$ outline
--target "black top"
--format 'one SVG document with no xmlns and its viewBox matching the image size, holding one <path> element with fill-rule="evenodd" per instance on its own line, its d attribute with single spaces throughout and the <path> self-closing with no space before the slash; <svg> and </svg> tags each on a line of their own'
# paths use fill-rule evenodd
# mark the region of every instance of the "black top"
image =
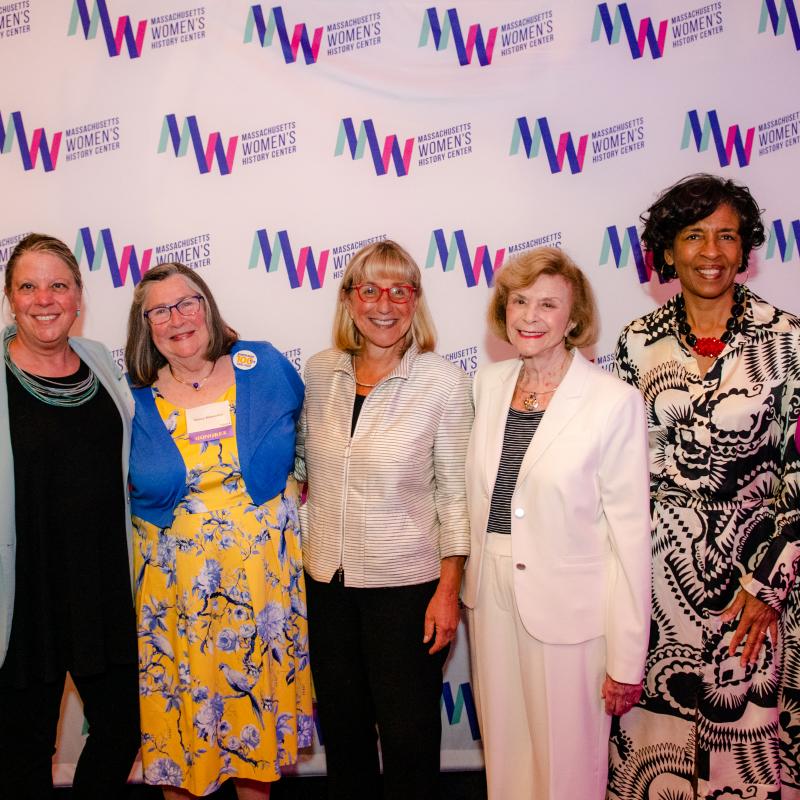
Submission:
<svg viewBox="0 0 800 800">
<path fill-rule="evenodd" d="M 122 481 L 122 424 L 117 406 L 101 384 L 96 395 L 85 404 L 71 408 L 52 407 L 30 395 L 6 366 L 10 428 L 14 468 L 16 529 L 16 589 L 9 650 L 0 674 L 0 685 L 23 688 L 34 682 L 61 680 L 66 670 L 81 676 L 101 673 L 108 664 L 124 664 L 136 662 L 135 624 L 126 541 L 125 511 Z M 71 383 L 89 376 L 89 368 L 82 362 L 76 375 L 50 380 Z"/>
<path fill-rule="evenodd" d="M 351 437 L 353 436 L 360 413 L 367 395 L 362 395 L 356 394 L 355 397 L 351 425 Z"/>
<path fill-rule="evenodd" d="M 493 491 L 487 527 L 488 532 L 511 534 L 511 502 L 522 462 L 545 411 L 525 412 L 518 411 L 510 407 L 506 422 L 502 452 Z"/>
</svg>

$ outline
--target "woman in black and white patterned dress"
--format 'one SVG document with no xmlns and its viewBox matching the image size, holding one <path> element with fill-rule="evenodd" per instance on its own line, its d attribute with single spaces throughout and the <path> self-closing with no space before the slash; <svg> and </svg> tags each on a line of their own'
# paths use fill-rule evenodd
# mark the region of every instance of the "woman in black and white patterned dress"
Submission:
<svg viewBox="0 0 800 800">
<path fill-rule="evenodd" d="M 688 177 L 666 191 L 648 211 L 642 238 L 662 279 L 679 278 L 682 292 L 653 312 L 631 323 L 622 333 L 617 350 L 617 373 L 643 392 L 649 421 L 653 531 L 653 615 L 643 694 L 637 707 L 615 724 L 612 735 L 609 797 L 615 800 L 688 800 L 692 798 L 795 800 L 800 797 L 800 618 L 796 580 L 800 555 L 800 463 L 795 435 L 800 407 L 800 319 L 771 306 L 734 279 L 746 268 L 750 251 L 765 241 L 759 209 L 746 187 L 707 174 Z"/>
</svg>

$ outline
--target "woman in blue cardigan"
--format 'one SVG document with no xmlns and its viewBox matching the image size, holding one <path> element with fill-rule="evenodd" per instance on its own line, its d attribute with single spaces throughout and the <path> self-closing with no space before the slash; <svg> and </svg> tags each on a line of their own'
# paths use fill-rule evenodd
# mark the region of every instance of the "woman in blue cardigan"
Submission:
<svg viewBox="0 0 800 800">
<path fill-rule="evenodd" d="M 311 744 L 312 721 L 305 602 L 296 502 L 286 482 L 293 465 L 296 423 L 303 400 L 303 384 L 291 364 L 267 342 L 243 342 L 223 320 L 209 289 L 198 273 L 174 262 L 150 269 L 136 288 L 129 319 L 126 357 L 135 403 L 130 471 L 134 534 L 144 777 L 147 783 L 161 785 L 166 799 L 207 795 L 232 777 L 240 800 L 268 797 L 268 783 L 280 778 L 280 767 L 295 762 L 298 748 Z"/>
</svg>

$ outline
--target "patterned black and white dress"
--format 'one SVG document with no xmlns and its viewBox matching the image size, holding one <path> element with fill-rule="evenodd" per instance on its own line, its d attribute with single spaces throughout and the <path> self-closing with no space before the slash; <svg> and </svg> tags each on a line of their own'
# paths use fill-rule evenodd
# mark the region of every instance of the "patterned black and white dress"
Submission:
<svg viewBox="0 0 800 800">
<path fill-rule="evenodd" d="M 614 800 L 735 800 L 800 800 L 800 588 L 795 577 L 800 568 L 800 458 L 795 436 L 800 408 L 800 318 L 776 309 L 750 292 L 742 328 L 703 377 L 693 355 L 677 338 L 673 299 L 623 330 L 616 353 L 618 375 L 640 389 L 646 402 L 650 438 L 653 533 L 653 608 L 643 696 L 638 706 L 613 723 L 608 797 Z M 718 616 L 732 601 L 741 585 L 782 613 L 780 647 L 768 640 L 755 664 L 745 668 L 726 653 L 737 622 L 723 624 Z"/>
</svg>

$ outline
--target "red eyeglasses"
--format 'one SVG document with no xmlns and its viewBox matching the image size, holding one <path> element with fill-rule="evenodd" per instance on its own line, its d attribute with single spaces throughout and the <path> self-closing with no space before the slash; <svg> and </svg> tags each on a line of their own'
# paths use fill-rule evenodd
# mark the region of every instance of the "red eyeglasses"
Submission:
<svg viewBox="0 0 800 800">
<path fill-rule="evenodd" d="M 417 290 L 417 288 L 411 285 L 398 285 L 382 288 L 374 284 L 369 283 L 352 285 L 351 289 L 356 291 L 362 302 L 369 303 L 377 303 L 385 292 L 391 303 L 400 304 L 404 304 L 409 302 Z"/>
</svg>

